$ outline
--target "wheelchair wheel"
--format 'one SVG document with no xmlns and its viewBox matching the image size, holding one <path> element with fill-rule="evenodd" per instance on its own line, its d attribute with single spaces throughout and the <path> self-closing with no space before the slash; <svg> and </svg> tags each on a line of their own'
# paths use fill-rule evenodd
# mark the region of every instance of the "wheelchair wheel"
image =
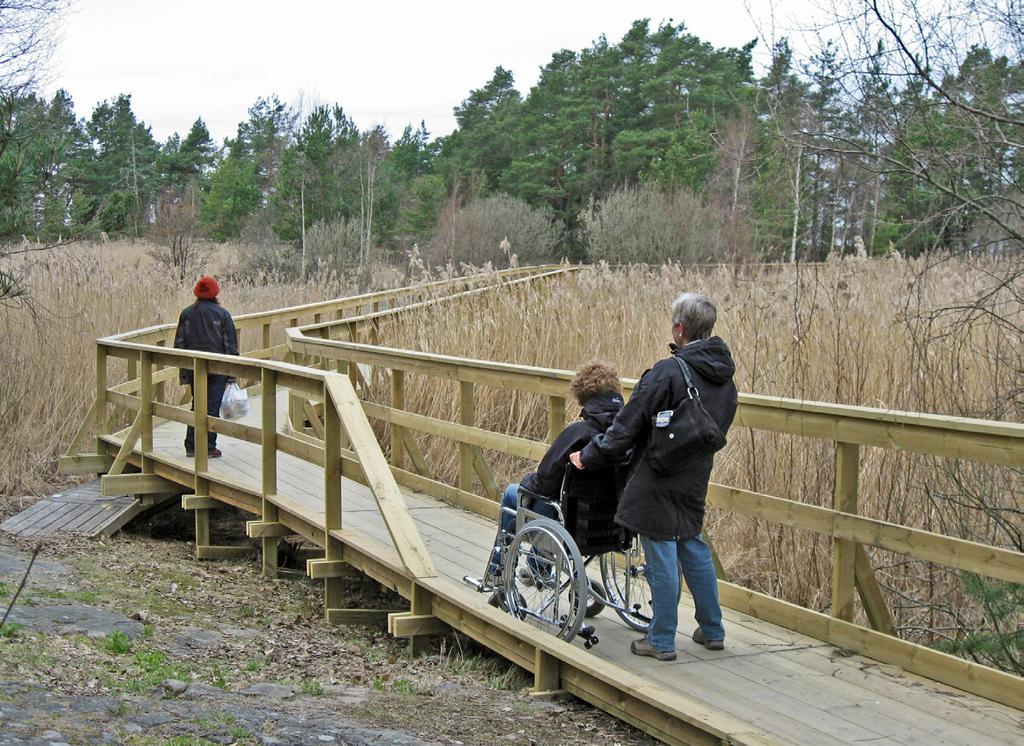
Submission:
<svg viewBox="0 0 1024 746">
<path fill-rule="evenodd" d="M 566 641 L 572 641 L 582 627 L 588 595 L 589 585 L 583 561 L 577 547 L 563 526 L 551 519 L 535 519 L 526 524 L 514 537 L 505 554 L 503 576 L 506 603 L 510 614 Z"/>
<path fill-rule="evenodd" d="M 600 614 L 606 607 L 602 599 L 607 598 L 607 592 L 604 586 L 600 581 L 590 578 L 589 581 L 589 590 L 585 612 L 585 618 L 591 618 Z"/>
<path fill-rule="evenodd" d="M 620 618 L 631 628 L 638 631 L 646 631 L 653 613 L 650 588 L 644 576 L 645 560 L 643 549 L 638 537 L 634 537 L 629 547 L 622 551 L 604 553 L 600 558 L 601 574 L 607 593 L 607 598 L 612 604 Z"/>
</svg>

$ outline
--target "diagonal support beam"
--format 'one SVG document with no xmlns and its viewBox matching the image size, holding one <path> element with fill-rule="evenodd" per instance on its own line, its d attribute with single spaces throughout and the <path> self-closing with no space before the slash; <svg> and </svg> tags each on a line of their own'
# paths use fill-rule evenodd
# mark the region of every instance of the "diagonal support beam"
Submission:
<svg viewBox="0 0 1024 746">
<path fill-rule="evenodd" d="M 396 549 L 406 569 L 416 578 L 437 577 L 437 572 L 410 513 L 354 389 L 347 378 L 338 374 L 326 374 L 325 379 L 326 400 L 324 406 L 336 409 L 374 497 Z M 340 453 L 325 453 L 326 460 L 340 459 Z"/>
</svg>

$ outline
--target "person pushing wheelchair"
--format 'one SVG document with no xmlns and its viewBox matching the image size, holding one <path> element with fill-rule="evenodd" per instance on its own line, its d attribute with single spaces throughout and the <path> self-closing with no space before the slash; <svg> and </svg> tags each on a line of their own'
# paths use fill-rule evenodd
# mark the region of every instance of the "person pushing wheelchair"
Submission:
<svg viewBox="0 0 1024 746">
<path fill-rule="evenodd" d="M 719 448 L 735 416 L 738 396 L 733 377 L 736 369 L 729 348 L 721 338 L 710 336 L 718 314 L 712 300 L 704 294 L 682 293 L 671 305 L 672 356 L 656 363 L 640 378 L 629 400 L 605 432 L 595 435 L 585 447 L 568 455 L 576 469 L 598 469 L 620 462 L 630 451 L 627 482 L 621 494 L 614 522 L 639 535 L 645 554 L 645 575 L 651 590 L 653 615 L 646 636 L 631 643 L 631 652 L 663 661 L 676 660 L 675 639 L 680 591 L 679 567 L 693 598 L 698 626 L 692 635 L 693 641 L 711 650 L 723 650 L 725 634 L 710 549 L 701 538 L 707 490 L 715 452 L 699 452 L 683 460 L 673 474 L 655 468 L 651 446 L 654 427 L 664 427 L 694 389 L 709 418 L 720 432 Z"/>
<path fill-rule="evenodd" d="M 617 371 L 601 361 L 589 361 L 578 368 L 570 385 L 570 392 L 582 409 L 579 418 L 567 426 L 555 439 L 543 457 L 536 471 L 526 475 L 517 483 L 510 484 L 503 493 L 497 538 L 489 560 L 489 575 L 496 576 L 501 560 L 501 537 L 514 533 L 515 515 L 520 486 L 530 493 L 548 497 L 553 501 L 558 501 L 563 478 L 570 453 L 579 449 L 608 428 L 623 405 L 622 390 Z M 553 518 L 558 514 L 552 503 L 544 500 L 534 500 L 527 507 L 541 516 Z M 496 606 L 502 605 L 502 592 L 499 588 L 490 596 L 489 603 Z"/>
</svg>

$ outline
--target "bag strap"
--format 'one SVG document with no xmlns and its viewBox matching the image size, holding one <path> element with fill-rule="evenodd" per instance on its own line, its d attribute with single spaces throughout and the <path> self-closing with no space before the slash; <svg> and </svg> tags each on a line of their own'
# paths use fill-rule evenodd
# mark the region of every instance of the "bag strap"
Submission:
<svg viewBox="0 0 1024 746">
<path fill-rule="evenodd" d="M 672 357 L 678 365 L 684 378 L 687 389 L 687 392 L 691 399 L 700 399 L 699 391 L 696 387 L 693 380 L 688 366 L 682 358 L 674 354 Z"/>
</svg>

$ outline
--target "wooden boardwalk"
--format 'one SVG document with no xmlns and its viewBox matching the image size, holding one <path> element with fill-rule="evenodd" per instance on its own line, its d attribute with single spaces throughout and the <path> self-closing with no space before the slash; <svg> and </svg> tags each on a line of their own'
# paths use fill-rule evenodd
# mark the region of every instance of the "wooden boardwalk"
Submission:
<svg viewBox="0 0 1024 746">
<path fill-rule="evenodd" d="M 127 495 L 105 496 L 101 494 L 100 479 L 95 479 L 34 503 L 31 507 L 0 524 L 0 530 L 25 537 L 40 537 L 63 533 L 76 533 L 88 536 L 112 535 L 136 517 L 158 508 L 174 497 L 173 495 L 139 497 Z"/>
<path fill-rule="evenodd" d="M 643 696 L 698 703 L 737 726 L 747 741 L 798 744 L 1024 744 L 1024 712 L 930 681 L 736 611 L 724 609 L 728 648 L 723 652 L 709 652 L 688 640 L 694 611 L 685 593 L 680 610 L 681 630 L 677 643 L 678 660 L 666 663 L 630 655 L 627 643 L 637 635 L 608 611 L 593 619 L 601 643 L 586 653 L 605 677 L 617 669 L 623 688 L 643 688 Z M 463 574 L 479 575 L 496 531 L 493 522 L 424 494 L 403 489 L 407 505 L 440 576 L 435 584 L 453 604 L 488 619 L 499 613 L 483 604 L 482 596 L 461 583 Z M 344 478 L 342 488 L 342 530 L 360 534 L 362 551 L 374 556 L 374 562 L 399 572 L 402 566 L 372 493 L 363 484 Z M 307 461 L 278 452 L 277 462 L 280 508 L 311 526 L 324 526 L 323 470 Z M 244 494 L 260 497 L 261 446 L 221 435 L 219 445 L 225 456 L 210 462 L 205 475 L 240 500 Z M 157 419 L 154 424 L 152 457 L 164 478 L 176 478 L 188 488 L 193 477 L 193 460 L 183 456 L 183 424 Z M 280 391 L 276 408 L 281 432 L 286 431 L 287 395 Z M 260 397 L 254 397 L 248 425 L 260 424 Z M 540 634 L 502 614 L 518 635 Z M 120 445 L 125 432 L 102 437 L 112 448 Z M 605 708 L 617 713 L 615 702 L 604 702 Z"/>
</svg>

